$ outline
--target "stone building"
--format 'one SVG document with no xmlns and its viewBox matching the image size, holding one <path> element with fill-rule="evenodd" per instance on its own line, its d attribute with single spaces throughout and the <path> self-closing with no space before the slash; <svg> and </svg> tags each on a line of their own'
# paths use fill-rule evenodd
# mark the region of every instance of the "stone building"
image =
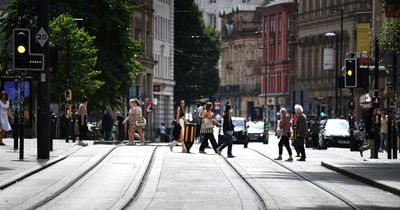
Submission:
<svg viewBox="0 0 400 210">
<path fill-rule="evenodd" d="M 223 104 L 228 102 L 232 104 L 235 111 L 234 116 L 250 117 L 253 108 L 262 106 L 259 96 L 260 92 L 261 62 L 261 50 L 259 49 L 261 45 L 260 26 L 260 17 L 259 9 L 254 5 L 240 5 L 221 13 L 222 28 L 221 33 L 222 33 L 221 76 L 221 86 L 218 94 Z"/>
<path fill-rule="evenodd" d="M 260 99 L 264 105 L 268 107 L 265 118 L 266 117 L 270 123 L 276 121 L 276 114 L 282 106 L 290 110 L 291 108 L 291 102 L 290 91 L 293 87 L 293 75 L 295 68 L 296 36 L 296 11 L 297 5 L 294 0 L 278 0 L 270 3 L 262 8 L 262 62 L 262 78 Z"/>
<path fill-rule="evenodd" d="M 174 118 L 174 87 L 175 83 L 174 78 L 174 0 L 153 0 L 154 4 L 154 25 L 153 48 L 154 59 L 158 62 L 154 65 L 153 76 L 153 102 L 154 108 L 152 114 L 154 117 L 154 131 L 158 131 L 162 122 L 168 127 Z"/>
<path fill-rule="evenodd" d="M 303 105 L 305 113 L 311 115 L 318 115 L 323 113 L 331 117 L 346 116 L 348 113 L 348 105 L 350 93 L 349 89 L 345 88 L 340 88 L 340 81 L 337 76 L 342 75 L 342 68 L 346 54 L 350 52 L 370 51 L 368 31 L 370 30 L 370 26 L 372 9 L 372 0 L 338 0 L 334 1 L 316 0 L 302 0 L 298 2 L 298 10 L 297 25 L 298 29 L 297 70 L 295 74 L 295 86 L 292 92 L 292 102 Z M 359 110 L 359 103 L 358 98 L 367 90 L 359 89 L 355 89 L 356 114 Z M 337 54 L 339 62 L 334 58 Z"/>
</svg>

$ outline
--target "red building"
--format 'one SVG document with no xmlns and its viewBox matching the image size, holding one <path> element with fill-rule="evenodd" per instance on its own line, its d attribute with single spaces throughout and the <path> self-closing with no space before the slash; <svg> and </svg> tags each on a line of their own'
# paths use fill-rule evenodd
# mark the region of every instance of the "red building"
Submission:
<svg viewBox="0 0 400 210">
<path fill-rule="evenodd" d="M 294 81 L 292 80 L 295 67 L 296 33 L 296 29 L 295 25 L 296 19 L 296 15 L 297 1 L 293 0 L 276 0 L 266 5 L 262 10 L 262 46 L 263 50 L 262 57 L 262 68 L 261 95 L 268 109 L 267 113 L 268 119 L 272 122 L 276 120 L 276 114 L 282 106 L 283 107 L 291 109 L 291 101 L 290 94 Z"/>
</svg>

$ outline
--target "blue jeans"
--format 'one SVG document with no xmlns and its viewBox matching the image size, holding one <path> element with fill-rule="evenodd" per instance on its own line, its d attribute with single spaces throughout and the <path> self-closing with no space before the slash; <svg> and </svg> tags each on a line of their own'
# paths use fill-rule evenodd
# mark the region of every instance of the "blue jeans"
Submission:
<svg viewBox="0 0 400 210">
<path fill-rule="evenodd" d="M 380 133 L 380 149 L 385 150 L 385 143 L 386 137 L 386 133 Z"/>
<path fill-rule="evenodd" d="M 227 133 L 224 133 L 225 140 L 223 144 L 219 147 L 220 150 L 224 149 L 227 145 L 228 147 L 227 155 L 229 156 L 232 155 L 232 146 L 233 142 L 232 135 L 228 135 Z"/>
</svg>

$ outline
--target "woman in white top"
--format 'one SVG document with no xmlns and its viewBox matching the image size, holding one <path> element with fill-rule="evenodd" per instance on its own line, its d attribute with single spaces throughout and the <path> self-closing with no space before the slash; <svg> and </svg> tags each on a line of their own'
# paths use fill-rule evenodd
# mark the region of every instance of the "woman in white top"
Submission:
<svg viewBox="0 0 400 210">
<path fill-rule="evenodd" d="M 140 145 L 144 145 L 143 130 L 143 126 L 138 126 L 137 127 L 136 122 L 139 116 L 142 116 L 142 109 L 140 108 L 140 104 L 139 100 L 135 98 L 136 99 L 131 99 L 129 102 L 130 108 L 128 117 L 124 120 L 123 124 L 125 124 L 128 120 L 129 124 L 129 132 L 128 130 L 129 138 L 129 144 L 134 144 L 135 133 L 137 130 L 139 135 L 140 141 Z"/>
<path fill-rule="evenodd" d="M 12 119 L 11 107 L 10 107 L 8 99 L 8 95 L 5 91 L 1 91 L 0 96 L 0 124 L 1 128 L 0 133 L 0 146 L 6 145 L 3 142 L 3 137 L 5 136 L 5 132 L 12 130 L 9 122 L 8 117 L 9 115 Z"/>
</svg>

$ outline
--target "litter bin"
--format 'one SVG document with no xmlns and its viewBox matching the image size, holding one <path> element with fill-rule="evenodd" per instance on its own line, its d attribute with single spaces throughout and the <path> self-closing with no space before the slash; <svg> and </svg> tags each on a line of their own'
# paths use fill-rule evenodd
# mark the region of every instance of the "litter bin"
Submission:
<svg viewBox="0 0 400 210">
<path fill-rule="evenodd" d="M 184 141 L 187 151 L 188 153 L 194 142 L 196 135 L 196 124 L 194 123 L 187 123 L 189 124 L 185 124 L 184 137 Z"/>
</svg>

